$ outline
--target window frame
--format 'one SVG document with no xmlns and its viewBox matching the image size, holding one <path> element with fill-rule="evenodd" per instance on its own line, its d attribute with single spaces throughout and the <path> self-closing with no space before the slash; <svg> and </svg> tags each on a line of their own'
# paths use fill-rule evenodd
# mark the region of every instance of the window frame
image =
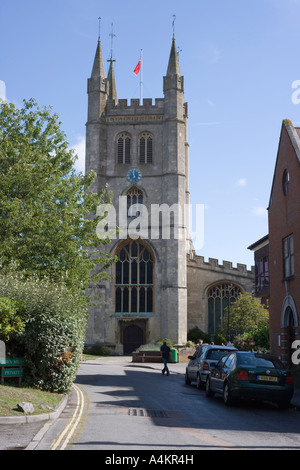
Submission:
<svg viewBox="0 0 300 470">
<path fill-rule="evenodd" d="M 120 164 L 131 164 L 131 137 L 129 133 L 125 131 L 117 135 L 117 163 Z"/>
<path fill-rule="evenodd" d="M 153 136 L 151 132 L 145 131 L 139 136 L 138 143 L 138 158 L 139 164 L 152 164 L 153 162 Z M 142 142 L 144 142 L 144 147 L 142 152 L 142 150 Z"/>
<path fill-rule="evenodd" d="M 282 188 L 284 196 L 286 196 L 288 194 L 290 181 L 290 175 L 288 170 L 286 168 L 283 173 L 282 180 Z"/>
<path fill-rule="evenodd" d="M 230 307 L 237 298 L 239 294 L 243 292 L 243 289 L 238 285 L 229 281 L 221 281 L 215 284 L 214 284 L 207 289 L 208 327 L 208 334 L 215 335 L 223 324 L 224 318 L 226 315 L 226 309 L 228 306 L 228 295 L 229 293 Z M 230 284 L 232 286 L 229 288 Z"/>
<path fill-rule="evenodd" d="M 295 275 L 294 268 L 294 238 L 293 233 L 282 239 L 283 262 L 283 273 L 284 279 L 289 279 L 294 278 L 294 273 Z"/>
<path fill-rule="evenodd" d="M 135 186 L 131 186 L 126 192 L 127 202 L 127 216 L 130 217 L 136 217 L 140 214 L 139 207 L 140 205 L 142 210 L 142 208 L 144 203 L 144 195 L 143 191 L 139 188 Z M 131 207 L 133 206 L 136 205 L 137 207 L 136 213 L 132 214 L 130 212 Z"/>
<path fill-rule="evenodd" d="M 129 240 L 118 249 L 117 254 L 118 260 L 115 265 L 115 315 L 128 315 L 133 316 L 154 314 L 154 271 L 155 261 L 151 250 L 144 241 L 134 240 Z"/>
<path fill-rule="evenodd" d="M 269 263 L 269 259 L 267 256 L 263 256 L 255 261 L 255 286 L 257 290 L 261 290 L 266 287 L 270 287 L 270 278 Z"/>
</svg>

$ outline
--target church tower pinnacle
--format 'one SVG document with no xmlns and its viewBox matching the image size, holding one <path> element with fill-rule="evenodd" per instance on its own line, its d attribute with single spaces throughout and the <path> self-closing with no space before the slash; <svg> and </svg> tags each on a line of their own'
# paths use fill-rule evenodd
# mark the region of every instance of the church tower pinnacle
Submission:
<svg viewBox="0 0 300 470">
<path fill-rule="evenodd" d="M 115 78 L 114 70 L 113 65 L 114 60 L 112 58 L 107 62 L 110 62 L 110 65 L 107 79 L 108 83 L 108 98 L 114 100 L 115 100 L 115 104 L 117 105 L 118 101 L 116 85 Z"/>
<path fill-rule="evenodd" d="M 100 39 L 98 39 L 97 47 L 94 61 L 91 76 L 88 80 L 88 121 L 97 121 L 102 114 L 105 108 L 107 96 L 107 85 L 105 75 Z"/>
<path fill-rule="evenodd" d="M 181 76 L 179 64 L 178 55 L 176 48 L 175 37 L 173 37 L 171 50 L 170 55 L 167 72 L 167 76 L 169 76 L 176 75 Z"/>
<path fill-rule="evenodd" d="M 118 102 L 117 93 L 113 63 L 115 61 L 113 58 L 113 40 L 116 36 L 113 31 L 113 22 L 111 26 L 111 31 L 110 35 L 111 39 L 111 56 L 108 62 L 110 62 L 109 70 L 108 75 L 107 82 L 108 80 L 108 98 L 114 100 L 115 100 L 115 104 L 116 106 Z"/>
</svg>

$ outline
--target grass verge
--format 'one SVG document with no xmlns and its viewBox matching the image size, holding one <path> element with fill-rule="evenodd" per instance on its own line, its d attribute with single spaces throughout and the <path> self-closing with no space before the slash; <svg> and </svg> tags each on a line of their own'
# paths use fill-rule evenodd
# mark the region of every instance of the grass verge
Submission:
<svg viewBox="0 0 300 470">
<path fill-rule="evenodd" d="M 58 406 L 64 395 L 55 393 L 45 392 L 36 389 L 26 388 L 4 385 L 0 385 L 0 416 L 24 416 L 23 412 L 17 410 L 18 403 L 23 402 L 29 402 L 33 404 L 34 408 L 34 415 L 39 414 L 48 413 L 55 409 Z M 46 405 L 52 409 L 45 409 L 40 405 Z"/>
</svg>

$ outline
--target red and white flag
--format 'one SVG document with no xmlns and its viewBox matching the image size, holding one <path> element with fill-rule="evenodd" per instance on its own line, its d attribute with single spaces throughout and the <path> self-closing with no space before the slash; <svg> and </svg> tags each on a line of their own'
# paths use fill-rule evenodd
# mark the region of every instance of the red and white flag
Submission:
<svg viewBox="0 0 300 470">
<path fill-rule="evenodd" d="M 135 68 L 133 72 L 135 75 L 138 75 L 139 71 L 140 73 L 141 65 L 141 58 L 140 58 L 138 63 Z"/>
</svg>

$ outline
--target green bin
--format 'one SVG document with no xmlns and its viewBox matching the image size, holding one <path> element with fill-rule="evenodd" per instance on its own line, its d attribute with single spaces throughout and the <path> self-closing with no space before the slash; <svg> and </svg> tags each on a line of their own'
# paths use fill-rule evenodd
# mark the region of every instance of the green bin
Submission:
<svg viewBox="0 0 300 470">
<path fill-rule="evenodd" d="M 178 354 L 177 349 L 173 348 L 171 350 L 171 362 L 176 362 L 177 364 L 178 360 Z"/>
</svg>

